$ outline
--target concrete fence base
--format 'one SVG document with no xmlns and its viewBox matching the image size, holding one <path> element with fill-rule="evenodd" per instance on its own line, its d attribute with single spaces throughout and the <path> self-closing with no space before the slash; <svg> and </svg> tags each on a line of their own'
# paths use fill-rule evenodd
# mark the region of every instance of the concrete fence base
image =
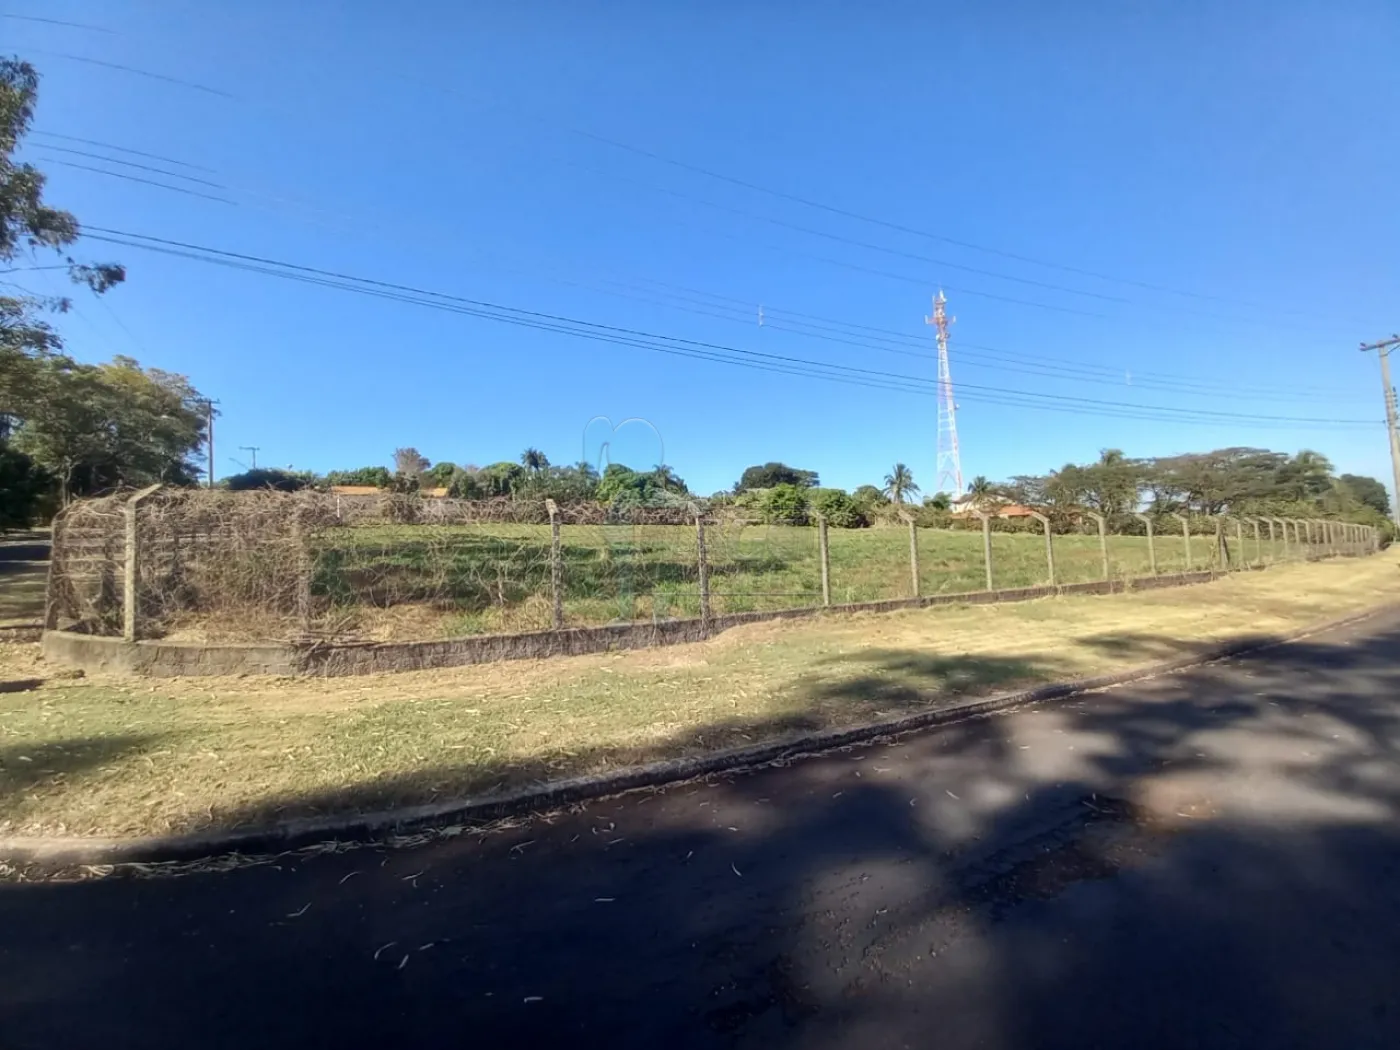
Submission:
<svg viewBox="0 0 1400 1050">
<path fill-rule="evenodd" d="M 124 673 L 161 677 L 228 675 L 301 675 L 342 676 L 452 667 L 508 660 L 577 655 L 702 641 L 729 628 L 749 623 L 814 617 L 829 613 L 876 613 L 941 606 L 995 604 L 1067 595 L 1101 595 L 1204 583 L 1224 576 L 1224 572 L 1207 570 L 1148 577 L 1002 590 L 990 590 L 881 601 L 712 616 L 708 619 L 686 619 L 399 643 L 266 643 L 218 645 L 141 640 L 136 642 L 66 630 L 47 630 L 41 640 L 45 659 L 93 672 Z"/>
</svg>

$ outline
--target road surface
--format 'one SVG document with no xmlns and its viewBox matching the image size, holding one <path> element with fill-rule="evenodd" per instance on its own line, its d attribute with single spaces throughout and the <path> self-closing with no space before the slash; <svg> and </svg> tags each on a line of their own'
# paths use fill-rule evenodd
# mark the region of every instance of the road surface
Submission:
<svg viewBox="0 0 1400 1050">
<path fill-rule="evenodd" d="M 411 849 L 363 849 L 223 873 L 0 887 L 0 1047 L 78 1048 L 384 1046 L 764 1048 L 1400 1047 L 1400 614 L 1237 660 L 1009 715 L 740 775 L 596 803 L 546 821 Z M 1152 637 L 1102 640 L 1147 659 L 1173 650 Z"/>
</svg>

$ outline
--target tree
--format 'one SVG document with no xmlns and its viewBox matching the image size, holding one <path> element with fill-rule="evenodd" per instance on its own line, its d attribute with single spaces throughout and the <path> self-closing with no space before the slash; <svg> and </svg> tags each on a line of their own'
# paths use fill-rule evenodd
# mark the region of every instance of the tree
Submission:
<svg viewBox="0 0 1400 1050">
<path fill-rule="evenodd" d="M 656 486 L 662 490 L 683 495 L 688 494 L 689 491 L 684 481 L 668 464 L 657 464 L 651 473 Z"/>
<path fill-rule="evenodd" d="M 946 512 L 951 510 L 952 506 L 952 498 L 947 492 L 940 492 L 924 498 L 923 505 L 937 511 L 941 511 Z"/>
<path fill-rule="evenodd" d="M 774 486 L 765 492 L 761 503 L 761 507 L 765 520 L 770 523 L 801 525 L 807 522 L 809 507 L 808 491 L 806 486 L 785 483 Z"/>
<path fill-rule="evenodd" d="M 1279 465 L 1276 480 L 1277 494 L 1284 498 L 1302 502 L 1320 499 L 1331 488 L 1333 467 L 1329 459 L 1314 451 L 1305 449 L 1300 451 L 1289 460 Z"/>
<path fill-rule="evenodd" d="M 547 456 L 537 448 L 529 447 L 522 452 L 520 459 L 521 464 L 533 475 L 537 477 L 550 465 Z"/>
<path fill-rule="evenodd" d="M 47 316 L 66 312 L 72 304 L 67 297 L 37 294 L 26 287 L 20 277 L 0 283 L 0 453 L 23 427 L 28 429 L 27 486 L 48 466 L 46 452 L 61 453 L 64 494 L 81 465 L 83 453 L 101 454 L 113 451 L 97 431 L 117 426 L 112 409 L 119 407 L 103 396 L 101 405 L 85 404 L 81 395 L 108 393 L 89 368 L 81 368 L 61 356 L 62 340 Z M 15 162 L 14 154 L 31 127 L 37 101 L 39 78 L 32 66 L 17 59 L 0 59 L 0 266 L 8 275 L 38 268 L 39 255 L 57 256 L 71 281 L 100 295 L 124 279 L 124 270 L 116 264 L 91 265 L 79 262 L 65 252 L 79 237 L 79 226 L 73 215 L 50 206 L 44 199 L 45 176 L 31 164 Z M 140 437 L 127 426 L 121 436 L 134 442 Z M 31 421 L 44 416 L 44 433 Z M 19 494 L 10 492 L 8 499 L 18 503 Z M 8 458 L 13 470 L 20 460 Z"/>
<path fill-rule="evenodd" d="M 340 470 L 330 471 L 326 476 L 326 483 L 333 486 L 343 486 L 388 488 L 392 480 L 389 470 L 384 466 L 360 467 L 352 470 Z"/>
<path fill-rule="evenodd" d="M 912 473 L 904 463 L 896 463 L 891 472 L 884 477 L 884 492 L 894 503 L 901 504 L 906 503 L 906 497 L 916 495 L 921 491 L 914 482 Z"/>
<path fill-rule="evenodd" d="M 819 481 L 817 472 L 796 469 L 779 462 L 770 462 L 765 464 L 748 467 L 734 487 L 735 493 L 756 489 L 768 489 L 784 484 L 792 485 L 802 488 L 812 488 L 817 486 Z"/>
<path fill-rule="evenodd" d="M 225 478 L 221 485 L 231 491 L 270 490 L 285 492 L 297 491 L 310 486 L 315 479 L 307 473 L 287 471 L 275 468 L 257 468 Z"/>
<path fill-rule="evenodd" d="M 809 499 L 811 510 L 825 518 L 830 526 L 841 528 L 853 528 L 864 527 L 868 523 L 861 509 L 853 498 L 841 489 L 817 488 L 809 490 Z"/>
<path fill-rule="evenodd" d="M 430 461 L 413 447 L 395 449 L 394 456 L 395 473 L 414 479 L 429 469 Z"/>
<path fill-rule="evenodd" d="M 1390 501 L 1384 484 L 1373 477 L 1350 474 L 1342 474 L 1338 480 L 1339 484 L 1345 487 L 1358 502 L 1375 510 L 1382 515 L 1390 515 Z"/>
<path fill-rule="evenodd" d="M 71 280 L 100 294 L 123 280 L 126 272 L 116 264 L 83 265 L 64 251 L 79 238 L 79 225 L 72 214 L 52 207 L 44 200 L 45 176 L 29 163 L 17 163 L 12 156 L 30 130 L 38 95 L 39 76 L 31 64 L 13 58 L 0 60 L 0 260 L 10 272 L 33 268 L 8 266 L 19 259 L 30 259 L 42 252 L 58 255 Z M 0 294 L 0 415 L 19 416 L 29 399 L 22 386 L 35 359 L 61 350 L 61 339 L 43 315 L 67 310 L 72 304 L 67 298 L 35 294 L 14 281 L 3 285 L 19 294 Z"/>
<path fill-rule="evenodd" d="M 45 495 L 52 489 L 52 477 L 28 456 L 0 443 L 0 530 L 29 528 L 38 516 Z"/>
<path fill-rule="evenodd" d="M 444 461 L 436 464 L 426 470 L 423 475 L 423 481 L 432 487 L 439 488 L 448 487 L 459 468 L 451 462 Z"/>
<path fill-rule="evenodd" d="M 856 488 L 852 494 L 853 499 L 857 505 L 863 508 L 871 508 L 886 505 L 889 501 L 884 492 L 875 486 L 867 484 Z"/>
<path fill-rule="evenodd" d="M 976 509 L 981 510 L 994 499 L 995 487 L 985 476 L 979 475 L 974 477 L 968 486 L 968 493 L 972 506 Z"/>
<path fill-rule="evenodd" d="M 194 459 L 204 442 L 205 414 L 203 397 L 185 377 L 157 369 L 143 369 L 136 360 L 120 356 L 104 365 L 83 365 L 57 354 L 36 361 L 36 395 L 14 435 L 14 445 L 56 476 L 61 499 L 104 492 L 120 486 L 139 486 L 157 482 L 178 485 L 193 484 L 199 473 Z"/>
</svg>

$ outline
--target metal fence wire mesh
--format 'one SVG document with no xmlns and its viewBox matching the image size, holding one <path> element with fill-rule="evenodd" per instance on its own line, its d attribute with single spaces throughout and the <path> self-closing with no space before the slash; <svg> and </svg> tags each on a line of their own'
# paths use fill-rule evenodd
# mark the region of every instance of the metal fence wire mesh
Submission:
<svg viewBox="0 0 1400 1050">
<path fill-rule="evenodd" d="M 764 524 L 694 505 L 655 507 L 555 506 L 547 500 L 458 501 L 394 495 L 350 497 L 318 492 L 285 493 L 163 489 L 133 505 L 130 494 L 75 503 L 56 520 L 48 619 L 51 626 L 73 626 L 103 634 L 122 634 L 128 552 L 135 552 L 136 613 L 142 635 L 201 640 L 402 640 L 695 618 L 978 590 L 987 586 L 986 549 L 991 548 L 993 587 L 1014 588 L 1051 583 L 1044 533 L 1025 527 L 919 529 L 903 524 L 866 530 Z M 1094 528 L 1052 537 L 1057 584 L 1178 571 L 1191 568 L 1233 568 L 1342 550 L 1335 527 L 1278 523 L 1272 542 L 1266 522 L 1230 525 L 1207 519 L 1191 523 L 1189 540 L 1176 522 L 1150 542 L 1144 534 L 1099 536 Z"/>
</svg>

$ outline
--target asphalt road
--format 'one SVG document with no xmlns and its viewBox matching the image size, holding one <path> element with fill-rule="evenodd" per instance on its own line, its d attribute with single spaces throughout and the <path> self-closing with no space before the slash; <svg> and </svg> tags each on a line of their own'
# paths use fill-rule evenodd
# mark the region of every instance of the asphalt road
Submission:
<svg viewBox="0 0 1400 1050">
<path fill-rule="evenodd" d="M 167 878 L 0 885 L 0 1047 L 469 1046 L 861 1048 L 1400 1047 L 1400 615 L 1261 654 L 1041 708 L 658 793 L 626 796 L 517 828 L 410 849 L 363 849 L 230 872 Z M 1170 651 L 1152 638 L 1104 640 L 1149 657 Z"/>
</svg>

